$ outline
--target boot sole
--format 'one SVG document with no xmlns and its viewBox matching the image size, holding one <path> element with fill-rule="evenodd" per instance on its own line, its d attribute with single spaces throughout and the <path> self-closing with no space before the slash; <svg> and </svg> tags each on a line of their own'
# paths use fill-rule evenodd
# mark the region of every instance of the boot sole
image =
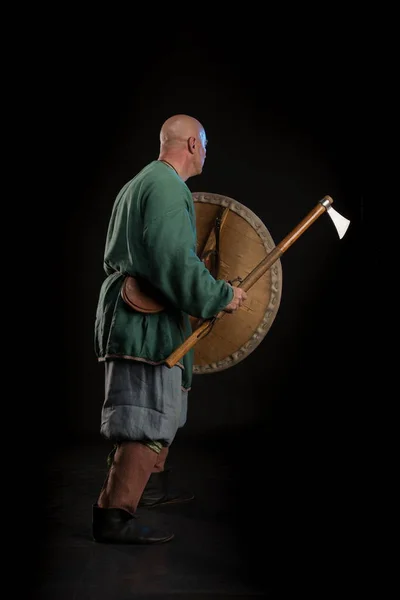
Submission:
<svg viewBox="0 0 400 600">
<path fill-rule="evenodd" d="M 102 539 L 97 539 L 92 535 L 92 540 L 97 543 L 116 545 L 152 545 L 165 543 L 171 541 L 175 536 L 175 534 L 171 534 L 169 537 L 162 539 L 149 541 L 151 540 L 123 541 L 112 540 Z"/>
<path fill-rule="evenodd" d="M 182 504 L 190 502 L 194 500 L 194 497 L 183 500 L 181 499 L 180 499 L 165 501 L 157 503 L 147 505 L 143 504 L 144 505 L 140 504 L 137 506 L 140 508 L 145 508 L 149 509 L 152 508 L 156 508 L 160 506 L 165 506 L 175 504 Z"/>
</svg>

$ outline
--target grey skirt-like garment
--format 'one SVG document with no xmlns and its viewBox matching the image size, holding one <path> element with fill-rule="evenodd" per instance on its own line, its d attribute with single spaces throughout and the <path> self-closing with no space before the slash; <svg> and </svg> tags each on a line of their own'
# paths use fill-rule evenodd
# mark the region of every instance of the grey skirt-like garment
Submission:
<svg viewBox="0 0 400 600">
<path fill-rule="evenodd" d="M 182 389 L 182 372 L 180 367 L 176 366 L 171 368 L 165 365 L 153 365 L 138 361 L 126 359 L 109 359 L 104 362 L 105 368 L 105 397 L 101 414 L 101 434 L 107 439 L 115 442 L 128 441 L 158 441 L 165 445 L 171 445 L 178 429 L 186 423 L 187 413 L 187 400 L 188 392 Z"/>
</svg>

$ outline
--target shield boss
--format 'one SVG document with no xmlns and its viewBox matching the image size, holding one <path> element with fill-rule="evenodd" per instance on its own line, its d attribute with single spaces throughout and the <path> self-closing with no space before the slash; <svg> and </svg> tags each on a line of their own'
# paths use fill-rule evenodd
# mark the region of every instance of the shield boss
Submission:
<svg viewBox="0 0 400 600">
<path fill-rule="evenodd" d="M 197 253 L 215 277 L 229 281 L 234 285 L 238 285 L 274 248 L 275 244 L 266 226 L 254 213 L 245 206 L 232 198 L 217 194 L 197 192 L 192 193 L 196 213 Z M 276 316 L 280 303 L 282 291 L 282 262 L 278 259 L 258 280 L 247 292 L 247 299 L 242 307 L 232 314 L 224 314 L 223 318 L 215 323 L 211 331 L 194 345 L 194 374 L 212 373 L 226 369 L 245 359 L 261 342 L 269 330 Z M 197 320 L 191 318 L 193 329 Z"/>
</svg>

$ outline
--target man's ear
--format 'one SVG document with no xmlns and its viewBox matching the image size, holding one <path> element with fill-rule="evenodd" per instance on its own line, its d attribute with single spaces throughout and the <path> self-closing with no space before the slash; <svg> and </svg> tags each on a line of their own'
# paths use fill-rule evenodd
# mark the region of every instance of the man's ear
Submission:
<svg viewBox="0 0 400 600">
<path fill-rule="evenodd" d="M 192 136 L 193 137 L 189 137 L 187 142 L 188 144 L 188 148 L 189 152 L 193 154 L 195 150 L 196 140 L 196 138 Z"/>
</svg>

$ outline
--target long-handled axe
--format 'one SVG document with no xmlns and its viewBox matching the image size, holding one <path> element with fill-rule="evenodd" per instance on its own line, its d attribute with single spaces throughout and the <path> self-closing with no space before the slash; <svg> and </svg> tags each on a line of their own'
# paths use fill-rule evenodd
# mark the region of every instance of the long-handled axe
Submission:
<svg viewBox="0 0 400 600">
<path fill-rule="evenodd" d="M 246 291 L 250 289 L 258 280 L 304 232 L 320 215 L 326 211 L 330 217 L 335 227 L 340 239 L 344 236 L 350 223 L 350 221 L 339 214 L 336 210 L 332 208 L 333 199 L 327 194 L 286 237 L 243 279 L 237 287 L 241 287 Z M 177 348 L 165 361 L 168 367 L 172 367 L 202 338 L 206 335 L 213 326 L 216 320 L 220 319 L 228 313 L 221 311 L 217 315 L 210 319 L 205 319 L 185 341 L 182 345 Z"/>
</svg>

